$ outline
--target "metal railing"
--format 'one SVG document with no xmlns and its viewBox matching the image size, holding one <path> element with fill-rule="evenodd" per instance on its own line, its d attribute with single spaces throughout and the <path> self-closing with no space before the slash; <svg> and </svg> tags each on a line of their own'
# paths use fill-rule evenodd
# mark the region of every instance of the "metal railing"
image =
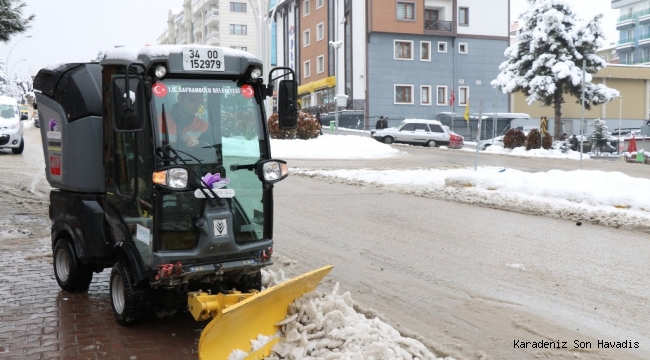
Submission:
<svg viewBox="0 0 650 360">
<path fill-rule="evenodd" d="M 425 20 L 425 30 L 452 32 L 453 30 L 453 22 L 451 21 L 433 20 Z"/>
</svg>

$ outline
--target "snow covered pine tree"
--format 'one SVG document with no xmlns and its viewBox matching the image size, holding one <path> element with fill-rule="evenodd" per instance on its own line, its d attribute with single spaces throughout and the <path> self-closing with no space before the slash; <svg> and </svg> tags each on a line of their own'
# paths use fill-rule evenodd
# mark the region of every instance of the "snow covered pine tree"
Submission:
<svg viewBox="0 0 650 360">
<path fill-rule="evenodd" d="M 605 121 L 600 119 L 596 119 L 590 124 L 593 129 L 591 134 L 589 140 L 592 146 L 592 151 L 590 152 L 597 154 L 609 150 L 616 150 L 609 142 L 611 137 L 611 132 L 609 132 Z"/>
<path fill-rule="evenodd" d="M 602 45 L 603 35 L 600 23 L 602 15 L 597 16 L 589 22 L 580 19 L 571 9 L 565 0 L 529 0 L 529 8 L 518 17 L 522 26 L 517 32 L 517 44 L 507 48 L 504 54 L 507 59 L 499 66 L 500 74 L 490 83 L 493 87 L 501 89 L 503 93 L 523 92 L 528 95 L 527 100 L 529 106 L 538 101 L 545 106 L 555 106 L 554 138 L 559 139 L 562 133 L 561 122 L 561 108 L 565 92 L 571 95 L 580 103 L 582 87 L 582 62 L 586 59 L 585 74 L 585 108 L 589 110 L 592 104 L 598 105 L 612 100 L 619 95 L 618 91 L 601 84 L 592 84 L 592 75 L 606 66 L 606 62 L 594 53 Z"/>
</svg>

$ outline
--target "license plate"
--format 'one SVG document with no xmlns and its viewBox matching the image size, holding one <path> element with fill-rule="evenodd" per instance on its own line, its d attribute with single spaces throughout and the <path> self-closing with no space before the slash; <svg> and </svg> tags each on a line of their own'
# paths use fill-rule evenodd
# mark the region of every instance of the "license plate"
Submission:
<svg viewBox="0 0 650 360">
<path fill-rule="evenodd" d="M 183 69 L 187 71 L 224 71 L 225 68 L 223 49 L 205 48 L 183 47 Z"/>
</svg>

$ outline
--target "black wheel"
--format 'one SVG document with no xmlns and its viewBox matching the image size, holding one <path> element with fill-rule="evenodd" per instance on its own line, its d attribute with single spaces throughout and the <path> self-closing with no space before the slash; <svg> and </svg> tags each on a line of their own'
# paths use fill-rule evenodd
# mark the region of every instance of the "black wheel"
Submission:
<svg viewBox="0 0 650 360">
<path fill-rule="evenodd" d="M 92 280 L 93 273 L 90 267 L 81 263 L 76 257 L 72 243 L 69 238 L 61 238 L 56 242 L 53 254 L 53 263 L 54 271 L 57 282 L 62 289 L 70 292 L 80 290 L 87 290 L 89 285 Z"/>
<path fill-rule="evenodd" d="M 262 285 L 262 279 L 261 272 L 259 269 L 256 273 L 244 276 L 242 279 L 240 287 L 242 292 L 247 293 L 253 290 L 261 291 Z"/>
<path fill-rule="evenodd" d="M 490 145 L 491 144 L 487 144 L 483 146 L 481 150 L 486 150 Z"/>
<path fill-rule="evenodd" d="M 22 154 L 22 153 L 24 149 L 24 141 L 22 137 L 21 140 L 20 144 L 18 148 L 12 148 L 13 155 L 14 154 Z"/>
<path fill-rule="evenodd" d="M 426 146 L 431 147 L 436 147 L 437 145 L 436 141 L 434 140 L 429 140 L 428 142 L 427 140 Z"/>
<path fill-rule="evenodd" d="M 135 284 L 133 272 L 129 265 L 123 262 L 117 262 L 112 269 L 110 277 L 110 286 L 111 304 L 115 318 L 120 325 L 127 326 L 137 324 L 144 320 L 148 312 L 149 304 L 146 291 L 135 286 Z"/>
<path fill-rule="evenodd" d="M 394 140 L 392 137 L 388 136 L 387 136 L 383 138 L 383 142 L 386 144 L 391 144 L 395 141 Z"/>
</svg>

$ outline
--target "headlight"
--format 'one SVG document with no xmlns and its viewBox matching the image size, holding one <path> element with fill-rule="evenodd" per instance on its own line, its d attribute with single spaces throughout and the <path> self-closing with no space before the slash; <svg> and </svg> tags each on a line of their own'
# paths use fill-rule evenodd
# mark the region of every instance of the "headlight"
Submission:
<svg viewBox="0 0 650 360">
<path fill-rule="evenodd" d="M 171 168 L 169 169 L 157 171 L 153 173 L 152 178 L 153 183 L 158 185 L 167 187 L 173 189 L 183 189 L 187 187 L 188 183 L 188 173 L 187 169 L 181 168 Z"/>
<path fill-rule="evenodd" d="M 175 189 L 181 189 L 187 187 L 188 179 L 188 173 L 186 169 L 178 168 L 174 168 L 169 170 L 168 181 L 168 187 Z"/>
<path fill-rule="evenodd" d="M 260 78 L 262 76 L 262 72 L 259 68 L 255 68 L 251 73 L 251 78 L 255 80 L 256 79 Z"/>
<path fill-rule="evenodd" d="M 288 166 L 286 162 L 281 160 L 270 160 L 260 164 L 258 176 L 259 176 L 261 180 L 267 183 L 274 183 L 279 181 L 285 178 L 289 173 Z"/>
<path fill-rule="evenodd" d="M 161 65 L 156 68 L 154 73 L 157 78 L 160 79 L 164 77 L 166 75 L 167 71 L 166 67 Z"/>
</svg>

